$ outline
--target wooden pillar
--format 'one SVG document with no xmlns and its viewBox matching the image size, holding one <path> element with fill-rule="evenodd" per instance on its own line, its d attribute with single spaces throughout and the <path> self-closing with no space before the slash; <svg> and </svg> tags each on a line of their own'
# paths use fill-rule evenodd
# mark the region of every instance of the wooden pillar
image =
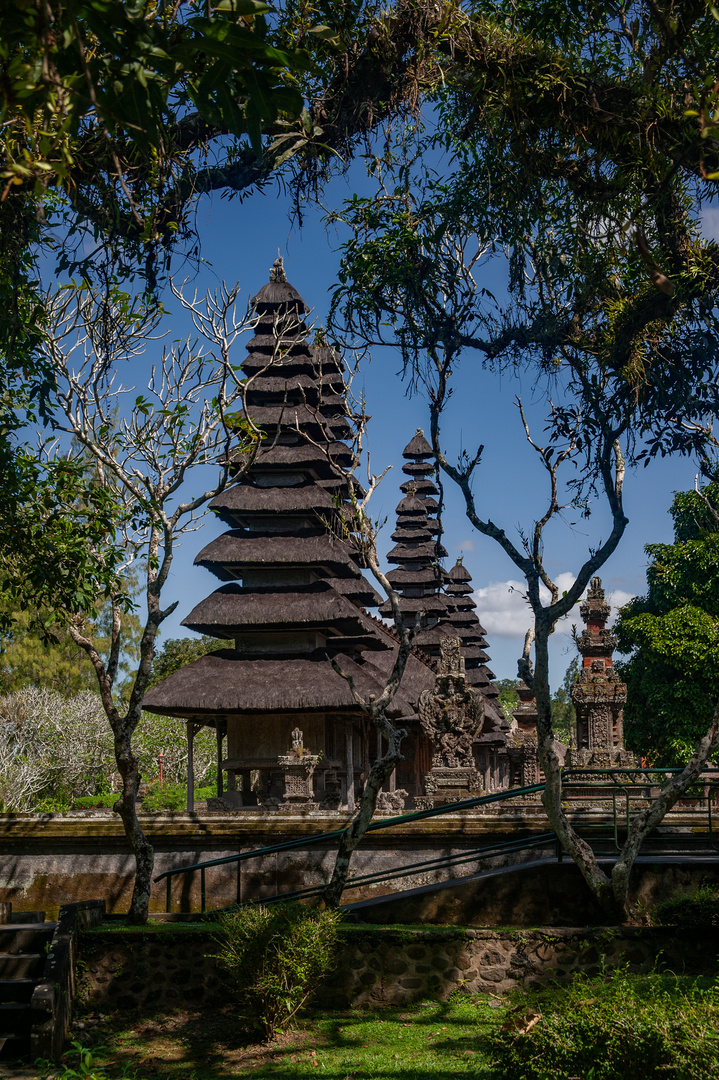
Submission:
<svg viewBox="0 0 719 1080">
<path fill-rule="evenodd" d="M 187 768 L 187 812 L 190 813 L 194 812 L 194 747 L 195 725 L 191 720 L 187 720 L 187 743 L 188 747 Z"/>
<path fill-rule="evenodd" d="M 351 721 L 346 728 L 346 761 L 347 783 L 347 807 L 349 812 L 354 812 L 355 808 L 354 785 L 353 735 L 353 725 Z"/>
<path fill-rule="evenodd" d="M 223 745 L 225 721 L 217 719 L 216 724 L 217 758 L 217 797 L 222 797 L 223 793 L 223 773 L 222 769 L 223 751 Z"/>
</svg>

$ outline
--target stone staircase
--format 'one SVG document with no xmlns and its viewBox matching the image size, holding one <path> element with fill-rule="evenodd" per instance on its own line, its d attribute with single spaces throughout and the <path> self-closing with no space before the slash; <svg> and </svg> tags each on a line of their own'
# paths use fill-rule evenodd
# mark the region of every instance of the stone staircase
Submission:
<svg viewBox="0 0 719 1080">
<path fill-rule="evenodd" d="M 31 1001 L 35 988 L 44 975 L 46 959 L 56 923 L 46 922 L 44 912 L 18 913 L 9 921 L 0 923 L 0 1060 L 25 1056 L 30 1053 Z"/>
</svg>

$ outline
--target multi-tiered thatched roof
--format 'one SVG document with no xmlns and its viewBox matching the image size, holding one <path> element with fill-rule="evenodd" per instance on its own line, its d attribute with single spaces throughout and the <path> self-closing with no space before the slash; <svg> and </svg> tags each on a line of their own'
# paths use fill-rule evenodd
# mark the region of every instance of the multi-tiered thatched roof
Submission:
<svg viewBox="0 0 719 1080">
<path fill-rule="evenodd" d="M 350 471 L 355 420 L 348 407 L 343 360 L 329 347 L 308 342 L 305 319 L 308 309 L 298 292 L 287 282 L 279 259 L 269 282 L 252 301 L 258 322 L 242 368 L 248 380 L 245 417 L 261 434 L 260 449 L 246 472 L 240 454 L 235 463 L 237 481 L 210 504 L 229 530 L 206 546 L 194 560 L 225 583 L 192 609 L 182 625 L 228 642 L 230 646 L 187 665 L 148 693 L 144 704 L 152 711 L 215 723 L 234 714 L 299 711 L 358 711 L 347 682 L 332 667 L 333 658 L 352 679 L 363 697 L 381 693 L 397 642 L 361 609 L 379 604 L 379 596 L 363 576 L 345 525 L 352 493 L 359 488 Z M 411 717 L 415 710 L 409 698 L 434 682 L 432 670 L 412 656 L 403 687 L 390 708 L 390 715 Z M 377 665 L 369 660 L 372 653 L 387 654 Z"/>
</svg>

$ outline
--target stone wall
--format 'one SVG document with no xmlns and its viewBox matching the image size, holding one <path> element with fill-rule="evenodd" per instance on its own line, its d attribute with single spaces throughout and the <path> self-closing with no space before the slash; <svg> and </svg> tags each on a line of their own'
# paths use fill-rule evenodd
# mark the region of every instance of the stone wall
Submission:
<svg viewBox="0 0 719 1080">
<path fill-rule="evenodd" d="M 446 999 L 455 990 L 500 995 L 517 986 L 535 986 L 554 978 L 564 982 L 580 971 L 592 976 L 603 970 L 626 965 L 633 972 L 651 971 L 657 964 L 679 974 L 715 974 L 719 932 L 680 933 L 667 928 L 633 928 L 498 930 L 463 928 L 401 929 L 353 926 L 345 928 L 337 968 L 317 993 L 316 1003 L 325 1008 L 394 1005 L 430 998 Z M 209 956 L 214 950 L 211 932 L 207 928 L 172 924 L 147 930 L 98 930 L 82 935 L 78 989 L 81 1003 L 106 1010 L 119 1009 L 151 1013 L 172 1008 L 221 1005 L 231 999 L 232 983 Z"/>
<path fill-rule="evenodd" d="M 0 814 L 0 901 L 10 901 L 23 910 L 43 909 L 54 916 L 61 904 L 103 897 L 110 912 L 127 911 L 132 889 L 134 863 L 118 815 L 76 812 L 65 815 Z M 342 827 L 347 818 L 322 812 L 275 814 L 249 811 L 238 813 L 147 814 L 140 818 L 156 852 L 155 873 L 284 841 L 302 839 Z M 369 834 L 353 858 L 353 874 L 380 872 L 443 855 L 457 854 L 507 841 L 526 839 L 548 831 L 548 823 L 540 805 L 486 812 L 453 813 L 441 818 L 405 824 Z M 208 908 L 329 881 L 337 841 L 323 845 L 304 845 L 263 858 L 213 868 L 207 871 Z M 395 889 L 415 889 L 474 870 L 471 862 L 459 868 L 427 871 L 419 870 L 398 881 L 367 886 L 345 894 L 345 902 L 378 896 Z M 663 835 L 676 838 L 677 849 L 706 848 L 706 838 L 695 821 L 676 814 L 670 826 L 662 826 Z M 173 911 L 200 911 L 200 873 L 174 879 Z M 559 923 L 549 909 L 533 912 L 529 921 L 537 925 L 574 925 L 590 921 L 582 910 L 586 894 L 575 892 L 576 906 L 565 907 Z M 503 901 L 502 914 L 477 910 L 476 921 L 485 925 L 527 923 L 527 918 L 513 915 L 512 901 Z M 484 860 L 482 869 L 536 860 L 539 854 L 554 855 L 552 847 Z M 599 812 L 587 811 L 581 814 L 582 825 L 611 832 L 611 820 Z M 165 881 L 153 885 L 151 911 L 165 911 Z"/>
</svg>

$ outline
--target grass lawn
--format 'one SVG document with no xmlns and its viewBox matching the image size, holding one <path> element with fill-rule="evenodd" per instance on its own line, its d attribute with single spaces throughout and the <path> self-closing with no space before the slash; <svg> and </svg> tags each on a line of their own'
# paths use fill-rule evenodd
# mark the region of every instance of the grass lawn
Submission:
<svg viewBox="0 0 719 1080">
<path fill-rule="evenodd" d="M 444 1080 L 461 1076 L 500 1080 L 492 1069 L 483 1037 L 504 1018 L 506 1006 L 495 998 L 456 996 L 449 1003 L 431 1002 L 410 1007 L 330 1013 L 306 1013 L 297 1029 L 282 1034 L 270 1045 L 248 1045 L 230 1007 L 223 1011 L 184 1011 L 152 1019 L 132 1020 L 126 1013 L 103 1017 L 90 1013 L 80 1019 L 84 1028 L 75 1027 L 72 1037 L 93 1050 L 94 1070 L 109 1078 L 129 1076 L 144 1080 L 215 1080 L 248 1075 L 284 1080 L 317 1075 L 333 1080 L 365 1080 L 369 1078 L 400 1077 L 410 1080 Z"/>
</svg>

